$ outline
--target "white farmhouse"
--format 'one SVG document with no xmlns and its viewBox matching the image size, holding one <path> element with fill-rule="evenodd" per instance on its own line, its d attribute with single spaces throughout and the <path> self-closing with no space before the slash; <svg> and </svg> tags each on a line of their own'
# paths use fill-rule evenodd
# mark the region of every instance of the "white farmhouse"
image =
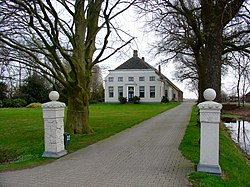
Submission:
<svg viewBox="0 0 250 187">
<path fill-rule="evenodd" d="M 128 60 L 115 69 L 113 70 L 109 70 L 109 74 L 105 77 L 105 102 L 110 103 L 115 103 L 119 102 L 118 98 L 122 96 L 122 97 L 126 97 L 128 101 L 131 101 L 134 96 L 140 97 L 140 103 L 160 103 L 164 95 L 166 97 L 171 101 L 183 101 L 183 92 L 176 86 L 166 77 L 161 73 L 160 66 L 158 70 L 153 67 L 144 61 L 144 58 L 140 59 L 138 56 L 138 53 L 135 49 L 134 51 L 133 57 Z"/>
</svg>

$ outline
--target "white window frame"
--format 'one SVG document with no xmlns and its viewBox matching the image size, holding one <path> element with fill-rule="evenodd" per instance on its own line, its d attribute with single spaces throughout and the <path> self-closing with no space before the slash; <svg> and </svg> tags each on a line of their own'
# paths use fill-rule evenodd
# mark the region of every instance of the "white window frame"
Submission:
<svg viewBox="0 0 250 187">
<path fill-rule="evenodd" d="M 123 82 L 123 77 L 118 77 L 118 82 Z"/>
<path fill-rule="evenodd" d="M 139 86 L 139 97 L 142 98 L 145 98 L 145 86 Z M 141 95 L 141 93 L 143 93 L 143 97 Z M 142 88 L 144 89 L 141 89 Z"/>
<path fill-rule="evenodd" d="M 145 77 L 143 76 L 144 77 L 139 77 L 139 81 L 145 81 Z"/>
<path fill-rule="evenodd" d="M 113 86 L 109 86 L 108 88 L 109 98 L 114 98 L 114 87 Z"/>
<path fill-rule="evenodd" d="M 108 82 L 114 82 L 114 77 L 108 77 Z"/>
<path fill-rule="evenodd" d="M 155 76 L 150 76 L 149 79 L 149 81 L 155 81 Z"/>
<path fill-rule="evenodd" d="M 150 86 L 150 98 L 155 98 L 156 94 L 156 91 L 155 86 Z M 152 96 L 152 94 L 153 94 L 153 95 Z"/>
<path fill-rule="evenodd" d="M 134 77 L 128 77 L 128 81 L 131 82 L 135 81 L 134 80 Z"/>
<path fill-rule="evenodd" d="M 118 97 L 123 97 L 123 90 L 123 86 L 118 86 Z M 121 92 L 122 94 L 120 94 Z"/>
</svg>

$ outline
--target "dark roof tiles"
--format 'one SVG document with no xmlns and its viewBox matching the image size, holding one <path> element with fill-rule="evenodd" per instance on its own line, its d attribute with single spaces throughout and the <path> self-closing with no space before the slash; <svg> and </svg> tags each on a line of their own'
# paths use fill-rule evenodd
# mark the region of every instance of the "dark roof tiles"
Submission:
<svg viewBox="0 0 250 187">
<path fill-rule="evenodd" d="M 116 70 L 123 69 L 131 69 L 129 70 L 134 69 L 152 69 L 152 67 L 148 64 L 138 57 L 133 57 L 131 58 L 116 68 Z"/>
</svg>

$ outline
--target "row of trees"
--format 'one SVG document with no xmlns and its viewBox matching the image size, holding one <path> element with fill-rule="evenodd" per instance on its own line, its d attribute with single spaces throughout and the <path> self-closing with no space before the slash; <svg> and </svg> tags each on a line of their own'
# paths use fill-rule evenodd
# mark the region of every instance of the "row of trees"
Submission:
<svg viewBox="0 0 250 187">
<path fill-rule="evenodd" d="M 31 103 L 39 102 L 40 103 L 44 103 L 49 101 L 48 96 L 49 92 L 53 90 L 53 85 L 48 82 L 44 77 L 34 72 L 30 75 L 27 75 L 26 78 L 17 81 L 20 84 L 16 84 L 16 80 L 20 77 L 17 71 L 15 74 L 18 77 L 12 77 L 11 80 L 7 72 L 3 71 L 0 77 L 0 107 L 23 107 Z M 93 74 L 93 81 L 91 81 L 91 94 L 90 102 L 94 103 L 97 102 L 102 102 L 104 99 L 104 93 L 103 82 L 101 72 L 99 66 L 94 66 L 92 74 Z M 64 103 L 68 101 L 64 98 L 60 98 Z"/>
<path fill-rule="evenodd" d="M 2 107 L 23 107 L 33 102 L 38 102 L 42 103 L 48 101 L 48 94 L 51 89 L 48 84 L 46 86 L 47 81 L 42 77 L 36 74 L 33 74 L 24 80 L 22 85 L 15 89 L 15 92 L 10 95 L 9 94 L 8 86 L 6 83 L 2 82 L 0 84 L 0 100 L 2 104 Z"/>
<path fill-rule="evenodd" d="M 238 56 L 237 57 L 233 56 L 234 60 L 232 64 L 231 62 L 231 66 L 234 72 L 233 72 L 235 76 L 236 82 L 234 87 L 236 87 L 236 92 L 238 104 L 239 107 L 241 102 L 241 100 L 244 107 L 245 100 L 245 96 L 248 92 L 250 88 L 250 61 L 249 57 L 238 54 Z"/>
<path fill-rule="evenodd" d="M 198 84 L 199 101 L 203 100 L 202 93 L 206 88 L 211 87 L 215 89 L 217 93 L 221 92 L 221 76 L 224 66 L 231 64 L 232 53 L 237 58 L 237 53 L 249 59 L 250 44 L 249 39 L 249 0 L 200 0 L 196 1 L 190 0 L 137 0 L 129 1 L 119 0 L 115 1 L 103 0 L 52 0 L 19 1 L 15 0 L 0 0 L 0 34 L 1 50 L 7 53 L 5 61 L 23 64 L 34 69 L 44 77 L 68 99 L 68 108 L 66 130 L 72 133 L 93 133 L 92 129 L 89 125 L 89 106 L 93 66 L 107 59 L 132 41 L 133 37 L 122 32 L 114 22 L 115 18 L 124 12 L 133 5 L 137 5 L 140 10 L 141 15 L 151 15 L 147 25 L 154 29 L 159 39 L 155 44 L 156 52 L 164 56 L 163 62 L 178 62 L 182 70 L 178 75 L 181 80 L 189 79 Z M 220 94 L 218 94 L 217 100 L 220 100 Z"/>
</svg>

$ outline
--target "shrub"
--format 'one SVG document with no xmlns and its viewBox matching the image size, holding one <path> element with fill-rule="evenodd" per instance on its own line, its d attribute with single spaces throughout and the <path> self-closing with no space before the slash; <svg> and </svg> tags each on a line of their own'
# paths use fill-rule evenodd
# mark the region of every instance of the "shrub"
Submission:
<svg viewBox="0 0 250 187">
<path fill-rule="evenodd" d="M 13 99 L 12 103 L 12 107 L 18 107 L 16 108 L 20 107 L 23 107 L 27 105 L 27 103 L 24 99 L 16 98 L 18 99 Z"/>
<path fill-rule="evenodd" d="M 27 105 L 27 102 L 23 99 L 18 98 L 14 99 L 4 99 L 2 102 L 1 107 L 7 108 L 14 107 L 18 108 L 19 107 L 23 107 Z"/>
<path fill-rule="evenodd" d="M 0 100 L 0 108 L 3 108 L 3 102 L 4 101 Z"/>
<path fill-rule="evenodd" d="M 50 89 L 50 85 L 49 85 L 44 77 L 36 73 L 33 73 L 33 74 L 27 77 L 23 82 L 22 87 L 21 85 L 16 96 L 17 98 L 21 98 L 26 100 L 28 104 L 36 102 L 40 102 L 41 103 L 49 101 L 48 98 L 49 93 Z"/>
<path fill-rule="evenodd" d="M 121 104 L 125 104 L 127 102 L 127 98 L 121 96 L 118 98 Z"/>
<path fill-rule="evenodd" d="M 172 102 L 177 102 L 173 97 L 171 101 Z"/>
<path fill-rule="evenodd" d="M 40 103 L 32 103 L 28 105 L 27 104 L 26 108 L 41 108 L 42 104 Z"/>
<path fill-rule="evenodd" d="M 136 96 L 135 95 L 132 99 L 132 102 L 135 104 L 139 104 L 140 100 L 140 97 Z"/>
<path fill-rule="evenodd" d="M 169 103 L 169 101 L 168 97 L 164 96 L 163 95 L 161 102 L 164 103 Z"/>
<path fill-rule="evenodd" d="M 3 99 L 2 104 L 3 102 L 3 107 L 6 108 L 13 107 L 13 104 L 12 99 Z"/>
</svg>

